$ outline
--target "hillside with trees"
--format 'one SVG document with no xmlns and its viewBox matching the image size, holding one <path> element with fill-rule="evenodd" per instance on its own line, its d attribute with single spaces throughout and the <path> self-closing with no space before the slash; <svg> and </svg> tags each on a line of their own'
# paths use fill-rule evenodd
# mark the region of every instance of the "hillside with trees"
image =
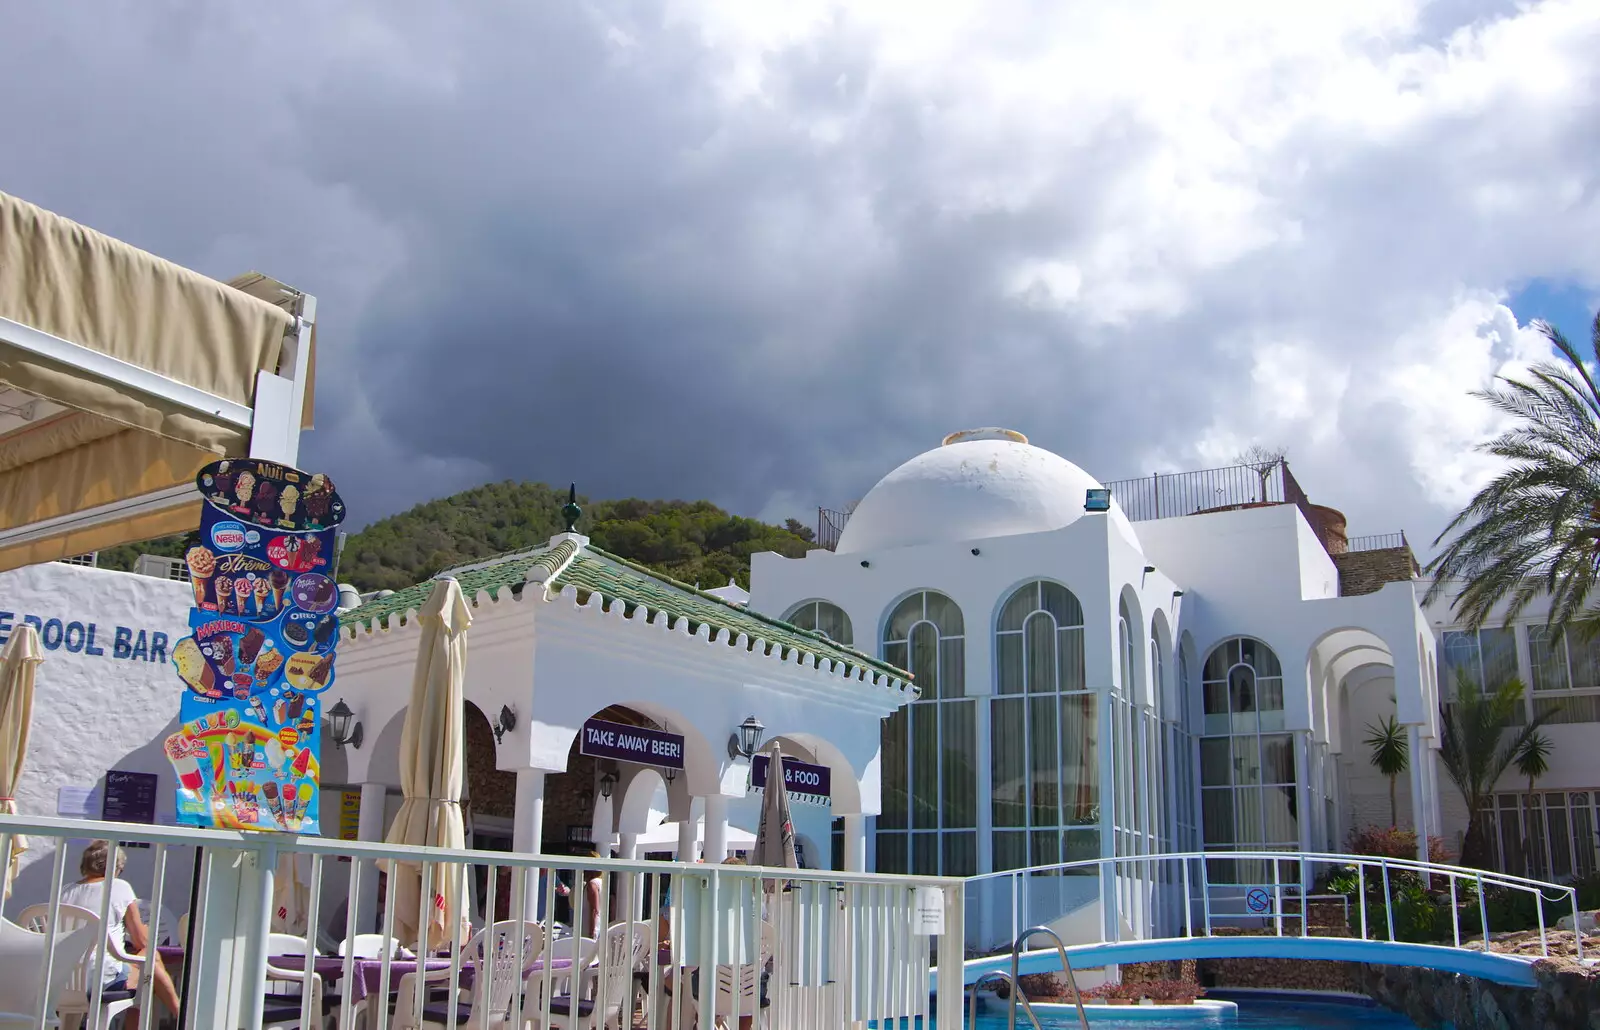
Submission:
<svg viewBox="0 0 1600 1030">
<path fill-rule="evenodd" d="M 364 591 L 402 588 L 429 578 L 440 570 L 500 553 L 535 547 L 565 528 L 560 513 L 567 491 L 539 483 L 506 481 L 482 486 L 428 502 L 376 522 L 348 537 L 338 577 Z M 577 527 L 600 547 L 689 583 L 718 588 L 733 580 L 748 588 L 750 555 L 769 550 L 797 558 L 813 546 L 813 531 L 792 518 L 782 527 L 730 514 L 707 501 L 621 499 L 594 501 L 579 495 L 584 514 Z M 101 551 L 100 566 L 130 570 L 140 553 L 181 556 L 185 538 L 173 537 Z"/>
</svg>

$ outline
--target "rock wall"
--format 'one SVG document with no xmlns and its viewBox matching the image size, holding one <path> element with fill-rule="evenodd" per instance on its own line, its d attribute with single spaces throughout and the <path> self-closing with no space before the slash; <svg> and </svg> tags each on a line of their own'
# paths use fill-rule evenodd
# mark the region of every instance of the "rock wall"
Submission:
<svg viewBox="0 0 1600 1030">
<path fill-rule="evenodd" d="M 1600 1030 L 1600 973 L 1584 968 L 1569 960 L 1555 959 L 1536 963 L 1537 989 L 1511 987 L 1424 968 L 1363 965 L 1357 968 L 1362 991 L 1379 1004 L 1407 1016 L 1425 1030 L 1437 1030 L 1452 1027 L 1456 1030 Z"/>
<path fill-rule="evenodd" d="M 1351 963 L 1329 961 L 1258 958 L 1238 958 L 1234 959 L 1209 959 L 1198 962 L 1198 974 L 1202 985 L 1208 988 L 1251 988 L 1293 991 L 1315 991 L 1360 992 L 1361 986 L 1357 968 Z"/>
</svg>

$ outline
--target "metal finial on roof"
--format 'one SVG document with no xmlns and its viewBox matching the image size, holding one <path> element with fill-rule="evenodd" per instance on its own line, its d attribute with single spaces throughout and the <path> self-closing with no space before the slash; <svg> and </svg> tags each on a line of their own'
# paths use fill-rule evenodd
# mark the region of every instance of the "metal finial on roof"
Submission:
<svg viewBox="0 0 1600 1030">
<path fill-rule="evenodd" d="M 583 512 L 576 500 L 575 482 L 569 486 L 569 497 L 567 503 L 561 508 L 561 513 L 566 523 L 566 532 L 573 534 L 576 530 L 576 525 Z"/>
</svg>

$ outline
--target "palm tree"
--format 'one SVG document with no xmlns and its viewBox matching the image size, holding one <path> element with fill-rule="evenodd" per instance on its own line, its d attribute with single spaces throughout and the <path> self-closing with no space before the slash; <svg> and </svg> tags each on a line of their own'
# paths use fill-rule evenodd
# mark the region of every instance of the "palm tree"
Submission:
<svg viewBox="0 0 1600 1030">
<path fill-rule="evenodd" d="M 1395 716 L 1391 714 L 1385 722 L 1367 726 L 1370 734 L 1363 742 L 1370 748 L 1370 760 L 1374 767 L 1389 780 L 1389 796 L 1391 820 L 1391 827 L 1397 826 L 1396 786 L 1397 778 L 1407 771 L 1409 754 L 1408 739 L 1404 728 L 1398 724 Z"/>
<path fill-rule="evenodd" d="M 1553 748 L 1552 740 L 1541 731 L 1537 731 L 1525 738 L 1516 753 L 1514 760 L 1517 771 L 1528 780 L 1528 789 L 1525 807 L 1524 838 L 1524 850 L 1531 856 L 1534 787 L 1537 780 L 1549 772 L 1548 758 Z"/>
<path fill-rule="evenodd" d="M 1471 629 L 1482 627 L 1497 604 L 1508 601 L 1507 623 L 1542 593 L 1551 597 L 1550 623 L 1559 629 L 1600 614 L 1600 607 L 1589 603 L 1600 571 L 1600 389 L 1577 349 L 1552 325 L 1534 322 L 1564 360 L 1539 362 L 1523 378 L 1503 377 L 1476 395 L 1517 421 L 1514 426 L 1482 447 L 1507 463 L 1504 471 L 1479 491 L 1434 542 L 1453 539 L 1426 567 L 1433 579 L 1425 601 L 1430 603 L 1449 589 L 1451 579 L 1467 583 L 1455 602 L 1455 615 Z M 1592 329 L 1592 360 L 1600 364 L 1600 317 L 1598 313 Z"/>
<path fill-rule="evenodd" d="M 1456 785 L 1468 807 L 1469 820 L 1461 855 L 1462 865 L 1491 868 L 1493 857 L 1487 820 L 1494 786 L 1553 712 L 1537 714 L 1527 725 L 1516 729 L 1512 724 L 1524 693 L 1524 685 L 1516 678 L 1508 680 L 1492 693 L 1481 692 L 1464 669 L 1458 677 L 1455 699 L 1441 707 L 1442 729 L 1440 759 L 1451 781 Z M 1517 731 L 1506 740 L 1508 729 Z"/>
</svg>

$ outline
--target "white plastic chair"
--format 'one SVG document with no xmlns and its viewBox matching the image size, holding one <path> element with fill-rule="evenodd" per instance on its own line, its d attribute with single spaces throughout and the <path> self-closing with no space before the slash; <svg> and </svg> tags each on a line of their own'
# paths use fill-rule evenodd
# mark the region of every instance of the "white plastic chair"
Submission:
<svg viewBox="0 0 1600 1030">
<path fill-rule="evenodd" d="M 572 959 L 570 969 L 551 969 L 549 991 L 549 1029 L 568 1028 L 590 1025 L 595 1007 L 593 1000 L 584 996 L 586 992 L 583 988 L 592 977 L 599 944 L 595 938 L 576 938 L 568 937 L 553 946 L 548 957 L 551 962 Z M 528 979 L 527 999 L 524 1010 L 525 1017 L 535 1026 L 543 1025 L 541 1021 L 546 1007 L 545 978 L 543 971 L 535 971 Z M 626 974 L 631 981 L 631 971 Z"/>
<path fill-rule="evenodd" d="M 159 919 L 152 921 L 150 904 L 147 900 L 141 899 L 136 902 L 140 917 L 148 931 L 151 944 L 155 946 L 170 945 L 185 940 L 181 935 L 175 942 L 172 936 L 179 926 L 179 921 L 164 904 L 158 913 Z"/>
<path fill-rule="evenodd" d="M 356 934 L 358 935 L 338 943 L 337 955 L 342 958 L 351 953 L 357 958 L 380 959 L 387 950 L 391 958 L 396 957 L 402 949 L 398 940 L 387 935 L 376 933 Z"/>
<path fill-rule="evenodd" d="M 764 1022 L 767 1013 L 761 1002 L 761 981 L 776 951 L 776 929 L 769 921 L 763 921 L 761 925 L 761 940 L 758 961 L 735 966 L 726 964 L 718 965 L 714 972 L 713 1015 L 723 1019 L 732 1019 L 736 1008 L 740 1017 L 756 1017 Z M 694 1026 L 703 993 L 707 988 L 706 977 L 701 974 L 698 992 L 688 994 L 684 1008 L 688 1011 L 686 1026 Z M 685 987 L 689 986 L 692 974 L 684 974 Z"/>
<path fill-rule="evenodd" d="M 608 1027 L 621 1028 L 625 1010 L 631 1015 L 636 994 L 634 973 L 643 967 L 644 957 L 652 945 L 652 929 L 649 923 L 642 921 L 616 923 L 607 932 L 604 945 L 593 963 L 585 966 L 579 993 L 595 1002 L 587 1021 L 591 1026 L 599 1019 Z M 553 1014 L 552 1027 L 565 1024 L 558 1023 Z"/>
<path fill-rule="evenodd" d="M 32 1027 L 42 1000 L 51 1000 L 46 1005 L 46 1019 L 51 1019 L 58 1001 L 72 976 L 82 968 L 84 955 L 96 947 L 102 934 L 98 917 L 54 935 L 47 933 L 48 906 L 33 906 L 19 914 L 18 924 L 0 918 L 0 982 L 0 1027 Z M 53 951 L 50 978 L 40 998 L 39 981 L 47 953 Z M 35 918 L 37 909 L 44 909 L 44 916 Z"/>
<path fill-rule="evenodd" d="M 301 1002 L 306 986 L 303 962 L 308 947 L 306 938 L 272 931 L 268 936 L 266 955 L 266 995 L 263 1020 L 264 1030 L 284 1030 L 301 1026 L 300 1016 Z M 324 992 L 321 976 L 313 972 L 310 981 L 311 1005 L 311 1022 L 305 1030 L 322 1026 L 324 1013 Z M 273 961 L 282 958 L 297 959 L 293 963 Z"/>
<path fill-rule="evenodd" d="M 424 1030 L 491 1030 L 495 1028 L 521 1029 L 512 1025 L 509 1018 L 514 995 L 522 991 L 528 971 L 545 954 L 545 928 L 537 922 L 521 921 L 523 960 L 520 969 L 516 963 L 519 920 L 503 920 L 495 923 L 492 929 L 479 931 L 468 945 L 463 959 L 473 967 L 474 977 L 470 995 L 459 989 L 450 992 L 447 1001 L 425 1002 L 422 1021 L 418 1024 L 411 1022 L 416 973 L 407 973 L 401 978 L 394 1019 L 391 1024 L 394 1030 L 408 1030 L 419 1026 Z M 424 982 L 448 981 L 449 973 L 449 969 L 424 972 Z M 470 998 L 467 1011 L 462 1013 L 463 995 Z"/>
<path fill-rule="evenodd" d="M 87 1026 L 95 987 L 95 978 L 102 975 L 99 941 L 105 940 L 104 956 L 129 967 L 129 979 L 144 962 L 144 958 L 127 954 L 123 941 L 108 933 L 101 933 L 92 938 L 87 949 L 71 968 L 58 995 L 57 1009 L 64 1030 Z M 136 1004 L 136 993 L 132 990 L 112 991 L 101 988 L 100 1011 L 93 1022 L 94 1030 L 108 1030 L 111 1020 Z M 91 924 L 97 928 L 101 925 L 98 913 L 62 903 L 58 908 L 58 932 L 69 934 Z M 19 923 L 48 935 L 48 905 L 34 905 L 19 913 Z"/>
</svg>

